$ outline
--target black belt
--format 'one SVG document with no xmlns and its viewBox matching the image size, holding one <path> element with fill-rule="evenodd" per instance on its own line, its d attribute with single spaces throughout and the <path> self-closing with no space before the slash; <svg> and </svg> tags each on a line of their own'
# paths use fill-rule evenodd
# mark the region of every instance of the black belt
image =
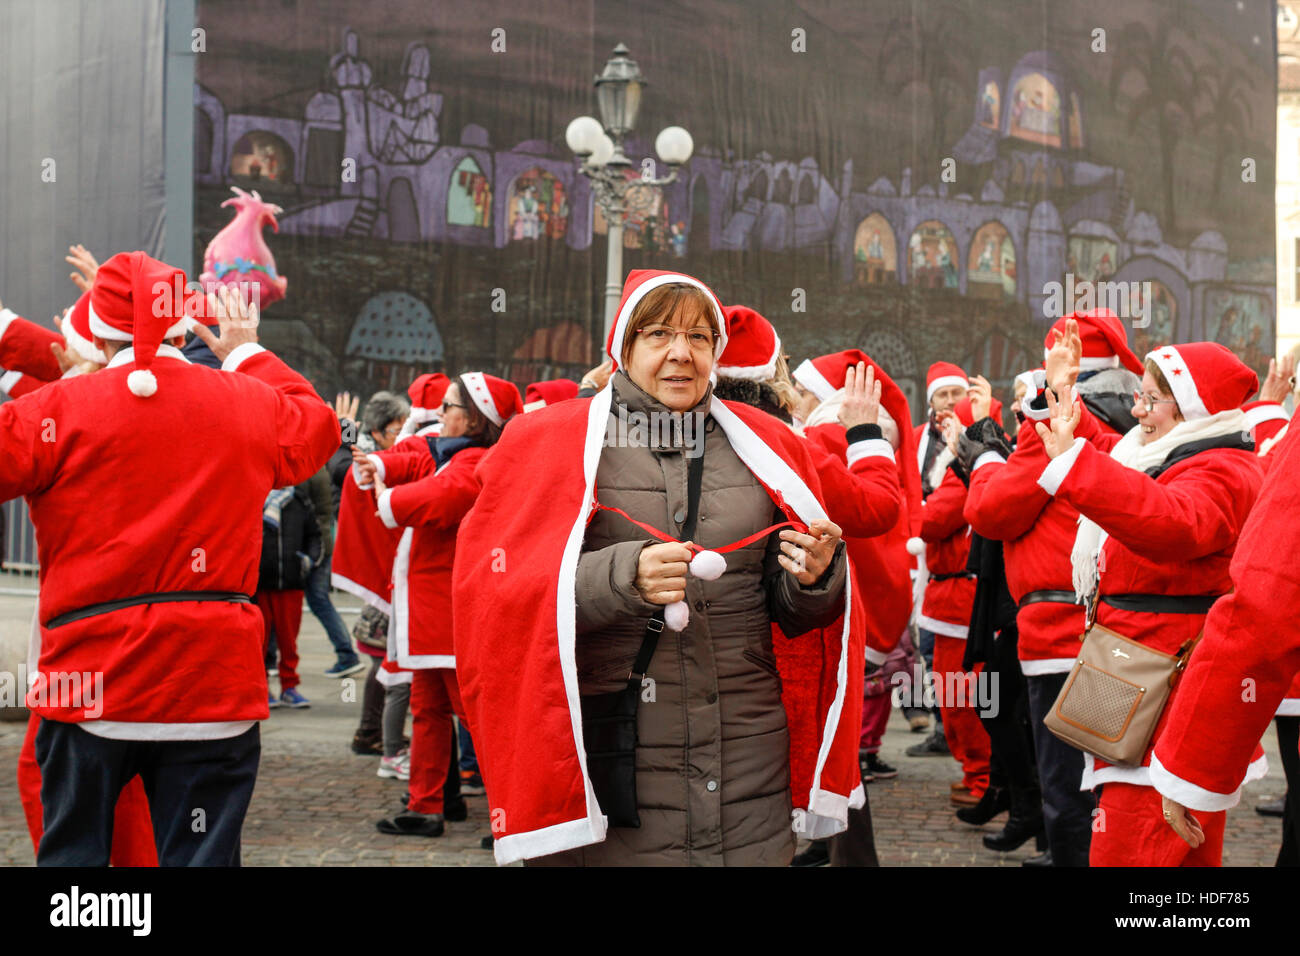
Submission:
<svg viewBox="0 0 1300 956">
<path fill-rule="evenodd" d="M 1105 595 L 1100 597 L 1100 601 L 1116 609 L 1135 612 L 1185 614 L 1206 614 L 1221 595 L 1170 595 L 1133 593 Z"/>
<path fill-rule="evenodd" d="M 148 594 L 91 605 L 62 614 L 45 623 L 46 629 L 53 629 L 63 625 L 94 616 L 137 605 L 183 602 L 223 602 L 249 604 L 253 601 L 249 595 L 236 592 L 212 591 L 178 591 Z"/>
<path fill-rule="evenodd" d="M 952 572 L 954 573 L 936 574 L 930 574 L 930 580 L 935 582 L 958 578 L 973 579 L 977 576 L 969 572 Z"/>
<path fill-rule="evenodd" d="M 1043 603 L 1078 604 L 1075 592 L 1059 590 L 1037 590 L 1027 593 L 1020 601 L 1017 608 L 1023 608 L 1030 604 Z"/>
</svg>

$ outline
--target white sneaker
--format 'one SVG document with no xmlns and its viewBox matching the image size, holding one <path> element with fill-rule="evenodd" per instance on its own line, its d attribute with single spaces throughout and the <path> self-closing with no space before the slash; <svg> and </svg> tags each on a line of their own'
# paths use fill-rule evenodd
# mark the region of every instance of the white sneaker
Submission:
<svg viewBox="0 0 1300 956">
<path fill-rule="evenodd" d="M 396 779 L 406 781 L 410 779 L 409 759 L 407 755 L 399 755 L 392 757 L 382 757 L 376 775 L 382 778 Z"/>
</svg>

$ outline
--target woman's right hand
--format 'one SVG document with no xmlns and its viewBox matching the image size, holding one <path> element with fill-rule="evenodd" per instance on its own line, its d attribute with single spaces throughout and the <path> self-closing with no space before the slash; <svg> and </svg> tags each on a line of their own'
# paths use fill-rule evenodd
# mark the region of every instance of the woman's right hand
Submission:
<svg viewBox="0 0 1300 956">
<path fill-rule="evenodd" d="M 355 445 L 351 447 L 351 452 L 359 486 L 364 487 L 374 484 L 377 474 L 376 466 L 362 450 Z"/>
<path fill-rule="evenodd" d="M 645 600 L 651 604 L 668 605 L 684 599 L 688 563 L 693 555 L 685 543 L 668 542 L 646 546 L 639 555 L 635 586 Z"/>
</svg>

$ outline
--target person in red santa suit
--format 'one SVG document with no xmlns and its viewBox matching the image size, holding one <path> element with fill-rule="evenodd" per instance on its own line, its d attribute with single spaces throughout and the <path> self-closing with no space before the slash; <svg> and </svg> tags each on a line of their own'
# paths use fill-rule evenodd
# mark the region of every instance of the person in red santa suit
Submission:
<svg viewBox="0 0 1300 956">
<path fill-rule="evenodd" d="M 110 361 L 104 370 L 55 383 L 0 408 L 0 452 L 9 464 L 0 476 L 0 499 L 26 494 L 39 545 L 42 573 L 39 667 L 26 702 L 42 719 L 34 742 L 41 773 L 44 828 L 37 860 L 40 865 L 105 865 L 109 862 L 114 798 L 136 772 L 144 781 L 161 865 L 237 865 L 240 832 L 255 778 L 259 751 L 257 721 L 268 717 L 261 652 L 261 619 L 249 597 L 256 583 L 262 503 L 270 488 L 305 480 L 324 463 L 338 442 L 338 422 L 306 381 L 256 343 L 256 315 L 231 292 L 221 294 L 220 336 L 200 330 L 224 361 L 224 372 L 190 367 L 176 349 L 189 323 L 183 305 L 155 291 L 184 285 L 184 273 L 137 252 L 116 255 L 100 269 L 91 292 L 90 327 Z M 205 442 L 176 442 L 177 430 L 195 408 L 224 410 L 205 419 Z M 88 500 L 130 534 L 87 534 L 84 514 Z M 202 800 L 206 828 L 192 827 L 196 800 Z"/>
<path fill-rule="evenodd" d="M 1232 591 L 1216 603 L 1206 618 L 1203 636 L 1164 715 L 1150 763 L 1150 781 L 1162 800 L 1147 809 L 1146 820 L 1164 847 L 1172 833 L 1187 844 L 1179 853 L 1197 853 L 1214 838 L 1211 821 L 1239 803 L 1242 782 L 1255 776 L 1259 762 L 1259 741 L 1300 675 L 1300 628 L 1295 627 L 1295 609 L 1300 599 L 1300 578 L 1292 570 L 1300 541 L 1300 438 L 1289 432 L 1270 454 L 1277 458 L 1266 474 L 1254 507 L 1242 531 L 1230 568 Z"/>
<path fill-rule="evenodd" d="M 851 587 L 838 527 L 827 518 L 807 443 L 770 414 L 713 397 L 709 377 L 728 340 L 721 304 L 702 281 L 680 273 L 645 270 L 630 273 L 606 349 L 617 370 L 593 398 L 566 401 L 517 419 L 478 468 L 483 487 L 458 539 L 453 603 L 458 671 L 491 807 L 497 862 L 544 857 L 547 864 L 788 865 L 797 833 L 815 839 L 844 830 L 848 808 L 862 805 L 863 789 L 856 754 L 864 655 L 851 625 Z"/>
<path fill-rule="evenodd" d="M 928 577 L 918 621 L 919 627 L 933 636 L 933 669 L 943 728 L 949 751 L 962 767 L 963 780 L 952 785 L 951 801 L 957 807 L 973 807 L 980 803 L 989 785 L 990 740 L 976 712 L 975 680 L 981 667 L 969 672 L 962 665 L 976 589 L 975 576 L 967 567 L 971 543 L 969 527 L 963 515 L 969 478 L 953 452 L 961 427 L 969 427 L 976 421 L 971 398 L 965 397 L 955 404 L 944 428 L 945 445 L 934 459 L 928 481 L 933 490 L 924 500 L 921 534 Z M 981 401 L 978 418 L 1001 417 L 1001 404 L 992 398 L 986 381 L 978 377 Z"/>
<path fill-rule="evenodd" d="M 460 375 L 447 387 L 441 406 L 441 430 L 424 454 L 407 454 L 400 449 L 368 456 L 357 455 L 357 472 L 362 486 L 374 484 L 379 515 L 387 528 L 404 528 L 393 564 L 392 616 L 389 630 L 390 656 L 401 667 L 414 670 L 410 695 L 413 726 L 410 759 L 410 798 L 405 810 L 376 824 L 381 832 L 398 835 L 442 836 L 445 819 L 464 819 L 467 811 L 457 789 L 455 806 L 444 804 L 444 788 L 454 764 L 452 715 L 467 723 L 457 680 L 452 631 L 452 568 L 458 529 L 480 490 L 474 469 L 500 437 L 508 420 L 522 411 L 522 400 L 515 385 L 477 371 Z"/>
<path fill-rule="evenodd" d="M 1080 425 L 1079 436 L 1109 436 L 1113 442 L 1134 426 L 1132 392 L 1139 387 L 1142 365 L 1128 347 L 1125 327 L 1111 312 L 1100 310 L 1057 320 L 1044 341 L 1046 368 L 1036 370 L 1018 410 L 1027 418 L 1018 430 L 1015 449 L 1009 457 L 996 450 L 972 449 L 970 483 L 964 514 L 976 534 L 1003 542 L 1007 587 L 1017 604 L 1018 654 L 1026 681 L 1042 804 L 1036 811 L 1019 804 L 1015 793 L 1007 828 L 1000 834 L 985 834 L 985 846 L 1001 852 L 1013 850 L 1045 829 L 1049 849 L 1025 862 L 1033 866 L 1088 866 L 1095 798 L 1081 787 L 1084 754 L 1048 732 L 1041 721 L 1056 699 L 1077 655 L 1086 616 L 1076 600 L 1069 556 L 1077 529 L 1078 512 L 1070 503 L 1047 494 L 1035 483 L 1048 461 L 1033 424 L 1048 415 L 1045 392 L 1049 373 L 1062 390 L 1070 378 L 1089 414 Z M 1077 349 L 1064 333 L 1072 321 L 1078 329 Z"/>
<path fill-rule="evenodd" d="M 540 408 L 576 397 L 579 391 L 579 384 L 567 379 L 556 379 L 530 383 L 525 390 L 523 410 L 527 412 L 535 411 Z"/>
<path fill-rule="evenodd" d="M 1075 434 L 1079 421 L 1089 414 L 1080 403 L 1047 396 L 1051 419 L 1034 425 L 1050 461 L 1037 480 L 1042 490 L 1073 505 L 1082 514 L 1071 557 L 1075 590 L 1089 600 L 1098 595 L 1097 623 L 1169 655 L 1186 655 L 1201 633 L 1206 613 L 1217 598 L 1230 590 L 1229 562 L 1263 478 L 1241 404 L 1258 388 L 1257 375 L 1221 344 L 1204 342 L 1162 347 L 1147 354 L 1141 391 L 1134 396 L 1134 414 L 1140 424 L 1106 451 Z M 1222 850 L 1224 812 L 1210 812 L 1201 819 L 1205 841 L 1193 850 L 1159 822 L 1160 794 L 1152 788 L 1150 747 L 1140 767 L 1112 765 L 1086 754 L 1083 788 L 1103 785 L 1090 857 L 1091 866 L 1218 866 Z M 1237 785 L 1267 772 L 1262 750 Z M 1154 731 L 1158 740 L 1167 721 L 1167 712 Z M 1175 683 L 1170 699 L 1177 699 L 1181 688 Z"/>
</svg>

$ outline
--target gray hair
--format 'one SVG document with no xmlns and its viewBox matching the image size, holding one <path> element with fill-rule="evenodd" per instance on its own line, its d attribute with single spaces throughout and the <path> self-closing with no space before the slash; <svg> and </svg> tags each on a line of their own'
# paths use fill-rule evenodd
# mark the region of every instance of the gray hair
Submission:
<svg viewBox="0 0 1300 956">
<path fill-rule="evenodd" d="M 405 398 L 388 391 L 380 391 L 373 394 L 366 404 L 362 413 L 362 423 L 367 432 L 376 431 L 381 432 L 394 421 L 404 421 L 409 413 L 409 404 Z"/>
</svg>

